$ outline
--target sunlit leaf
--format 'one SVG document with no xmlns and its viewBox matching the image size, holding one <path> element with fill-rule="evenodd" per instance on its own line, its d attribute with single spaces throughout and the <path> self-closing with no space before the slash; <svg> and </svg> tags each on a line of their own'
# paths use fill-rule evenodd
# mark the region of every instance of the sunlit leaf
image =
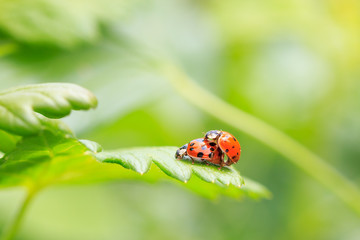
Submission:
<svg viewBox="0 0 360 240">
<path fill-rule="evenodd" d="M 84 139 L 80 139 L 82 140 L 79 140 L 82 144 L 86 146 L 89 150 L 95 153 L 97 153 L 103 151 L 103 149 L 101 145 L 93 141 L 88 140 Z"/>
<path fill-rule="evenodd" d="M 175 147 L 144 147 L 142 148 L 120 149 L 120 150 L 108 152 L 106 151 L 94 154 L 98 160 L 104 163 L 114 163 L 142 174 L 146 179 L 148 175 L 155 177 L 153 180 L 159 178 L 159 169 L 164 173 L 171 177 L 184 182 L 183 186 L 205 197 L 211 198 L 215 198 L 219 195 L 225 195 L 230 197 L 239 198 L 245 196 L 256 199 L 267 198 L 271 197 L 270 192 L 263 186 L 249 179 L 249 184 L 245 183 L 243 178 L 233 167 L 225 167 L 220 170 L 216 166 L 199 163 L 192 164 L 191 162 L 184 160 L 176 160 L 174 154 L 177 148 Z"/>
<path fill-rule="evenodd" d="M 1 92 L 0 93 L 0 129 L 19 135 L 27 135 L 36 133 L 43 128 L 44 124 L 55 124 L 48 121 L 43 116 L 51 118 L 60 118 L 66 116 L 73 110 L 85 110 L 96 107 L 97 103 L 96 97 L 89 91 L 79 86 L 73 84 L 55 83 L 31 85 L 16 88 Z"/>
<path fill-rule="evenodd" d="M 237 198 L 248 196 L 252 198 L 268 198 L 267 191 L 263 186 L 252 189 L 251 185 L 245 189 L 239 187 L 243 182 L 243 178 L 233 168 L 224 168 L 220 171 L 214 166 L 203 165 L 198 163 L 193 165 L 189 162 L 176 160 L 173 155 L 174 147 L 145 148 L 110 152 L 94 153 L 101 150 L 100 146 L 93 142 L 86 140 L 79 141 L 71 136 L 60 131 L 56 133 L 52 131 L 42 131 L 38 135 L 25 137 L 18 144 L 15 150 L 5 155 L 0 161 L 0 187 L 23 186 L 29 185 L 39 187 L 44 187 L 56 184 L 83 184 L 121 180 L 131 180 L 152 182 L 167 181 L 178 184 L 205 197 L 213 199 L 221 195 Z M 89 148 L 96 151 L 90 153 Z M 173 181 L 175 179 L 181 181 Z"/>
<path fill-rule="evenodd" d="M 70 178 L 81 172 L 83 166 L 94 161 L 93 157 L 87 154 L 87 148 L 74 138 L 60 131 L 56 134 L 50 131 L 42 131 L 37 135 L 25 137 L 19 142 L 15 150 L 5 155 L 0 163 L 0 187 L 4 187 L 24 185 L 47 186 L 62 180 Z"/>
<path fill-rule="evenodd" d="M 219 171 L 217 166 L 202 164 L 192 164 L 191 162 L 184 160 L 176 160 L 174 156 L 177 147 L 147 147 L 143 148 L 137 148 L 112 152 L 101 152 L 95 155 L 101 162 L 114 163 L 122 165 L 123 167 L 131 169 L 142 174 L 148 172 L 152 163 L 158 166 L 165 174 L 184 182 L 188 182 L 192 175 L 193 174 L 207 182 L 217 183 L 221 185 L 233 185 L 239 187 L 243 184 L 244 180 L 237 171 L 230 167 L 225 167 Z"/>
<path fill-rule="evenodd" d="M 0 127 L 6 131 L 0 131 L 0 139 L 5 142 L 0 149 L 1 154 L 0 165 L 0 187 L 19 186 L 33 186 L 40 188 L 55 184 L 68 184 L 130 179 L 153 182 L 155 181 L 175 179 L 180 180 L 185 187 L 205 197 L 214 198 L 221 194 L 237 198 L 244 195 L 254 198 L 267 197 L 265 188 L 256 186 L 253 190 L 251 184 L 248 191 L 239 189 L 245 182 L 237 171 L 231 167 L 225 167 L 220 170 L 215 166 L 198 163 L 194 164 L 185 160 L 177 160 L 173 157 L 177 147 L 150 147 L 126 149 L 110 152 L 102 151 L 102 147 L 97 143 L 87 140 L 79 140 L 75 138 L 70 129 L 59 120 L 46 118 L 59 118 L 68 114 L 74 109 L 88 109 L 96 106 L 97 102 L 95 97 L 88 91 L 76 85 L 70 84 L 40 84 L 16 88 L 0 93 L 1 118 Z M 23 135 L 22 139 L 7 132 Z"/>
</svg>

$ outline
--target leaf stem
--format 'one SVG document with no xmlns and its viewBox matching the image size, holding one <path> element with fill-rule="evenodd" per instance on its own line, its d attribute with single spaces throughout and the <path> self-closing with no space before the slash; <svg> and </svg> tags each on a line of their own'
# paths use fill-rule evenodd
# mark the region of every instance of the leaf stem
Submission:
<svg viewBox="0 0 360 240">
<path fill-rule="evenodd" d="M 270 147 L 284 156 L 294 164 L 329 189 L 360 216 L 360 191 L 354 184 L 321 158 L 309 150 L 301 144 L 289 136 L 263 121 L 227 103 L 211 93 L 207 91 L 190 79 L 188 76 L 175 66 L 163 62 L 160 67 L 163 73 L 172 84 L 180 95 L 189 102 L 210 115 L 244 132 Z"/>
<path fill-rule="evenodd" d="M 13 220 L 7 227 L 0 238 L 0 240 L 10 240 L 14 238 L 18 230 L 21 225 L 25 215 L 27 208 L 28 210 L 29 205 L 31 202 L 37 191 L 31 188 L 27 188 L 26 195 L 24 200 L 14 219 Z"/>
</svg>

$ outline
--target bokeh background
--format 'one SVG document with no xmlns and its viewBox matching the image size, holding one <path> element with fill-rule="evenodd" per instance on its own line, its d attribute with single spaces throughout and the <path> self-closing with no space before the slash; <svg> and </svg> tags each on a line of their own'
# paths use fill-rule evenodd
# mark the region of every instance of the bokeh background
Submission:
<svg viewBox="0 0 360 240">
<path fill-rule="evenodd" d="M 231 104 L 265 121 L 289 135 L 323 158 L 360 187 L 360 2 L 353 0 L 268 0 L 230 0 L 226 1 L 154 0 L 149 1 L 109 0 L 1 0 L 0 5 L 0 89 L 31 83 L 50 82 L 70 82 L 79 84 L 93 91 L 99 99 L 99 106 L 95 111 L 73 114 L 65 120 L 79 137 L 99 142 L 106 149 L 136 146 L 180 146 L 211 129 L 222 129 L 233 133 L 242 144 L 242 157 L 236 167 L 243 174 L 264 184 L 273 192 L 273 199 L 256 202 L 246 199 L 239 201 L 223 197 L 216 200 L 205 199 L 171 183 L 116 182 L 91 185 L 55 187 L 44 191 L 35 199 L 17 239 L 90 239 L 130 239 L 242 239 L 246 240 L 277 239 L 360 240 L 360 218 L 328 190 L 280 155 L 247 135 L 209 116 L 182 99 L 163 76 L 145 62 L 149 56 L 169 58 L 202 86 Z M 0 230 L 14 214 L 21 200 L 21 192 L 18 188 L 0 191 Z"/>
</svg>

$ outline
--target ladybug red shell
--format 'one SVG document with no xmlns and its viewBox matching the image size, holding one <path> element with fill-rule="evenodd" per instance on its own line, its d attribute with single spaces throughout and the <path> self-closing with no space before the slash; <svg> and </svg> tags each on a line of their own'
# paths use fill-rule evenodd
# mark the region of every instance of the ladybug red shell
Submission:
<svg viewBox="0 0 360 240">
<path fill-rule="evenodd" d="M 228 160 L 223 164 L 228 166 L 238 162 L 241 152 L 241 148 L 239 143 L 235 137 L 231 134 L 227 132 L 223 131 L 216 130 L 212 130 L 207 132 L 204 138 L 204 141 L 209 148 L 211 150 L 215 151 L 220 148 L 220 149 L 228 158 Z"/>
<path fill-rule="evenodd" d="M 210 150 L 210 147 L 207 146 L 202 138 L 198 138 L 198 139 L 193 140 L 179 148 L 176 152 L 175 157 L 178 159 L 183 159 L 187 157 L 189 157 L 194 163 L 194 160 L 204 162 L 204 161 L 209 162 L 216 165 L 220 165 L 221 163 L 222 152 L 219 150 Z"/>
</svg>

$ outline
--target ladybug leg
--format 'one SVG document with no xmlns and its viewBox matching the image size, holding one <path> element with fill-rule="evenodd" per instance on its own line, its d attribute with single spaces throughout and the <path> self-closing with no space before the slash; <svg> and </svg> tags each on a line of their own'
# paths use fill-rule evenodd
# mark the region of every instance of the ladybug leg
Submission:
<svg viewBox="0 0 360 240">
<path fill-rule="evenodd" d="M 217 169 L 220 170 L 226 165 L 223 163 L 221 163 L 220 167 Z"/>
<path fill-rule="evenodd" d="M 202 163 L 206 163 L 208 166 L 209 164 L 205 159 L 201 159 Z"/>
<path fill-rule="evenodd" d="M 230 161 L 231 162 L 229 157 L 226 155 L 226 162 L 224 159 L 224 165 L 229 166 Z M 230 163 L 230 165 L 231 165 L 231 164 Z"/>
<path fill-rule="evenodd" d="M 230 159 L 229 157 L 226 163 L 227 166 L 229 166 L 233 164 L 233 163 Z"/>
<path fill-rule="evenodd" d="M 224 155 L 226 154 L 222 153 L 220 159 L 220 167 L 217 169 L 219 170 L 223 169 L 221 168 L 225 166 L 224 157 Z"/>
</svg>

